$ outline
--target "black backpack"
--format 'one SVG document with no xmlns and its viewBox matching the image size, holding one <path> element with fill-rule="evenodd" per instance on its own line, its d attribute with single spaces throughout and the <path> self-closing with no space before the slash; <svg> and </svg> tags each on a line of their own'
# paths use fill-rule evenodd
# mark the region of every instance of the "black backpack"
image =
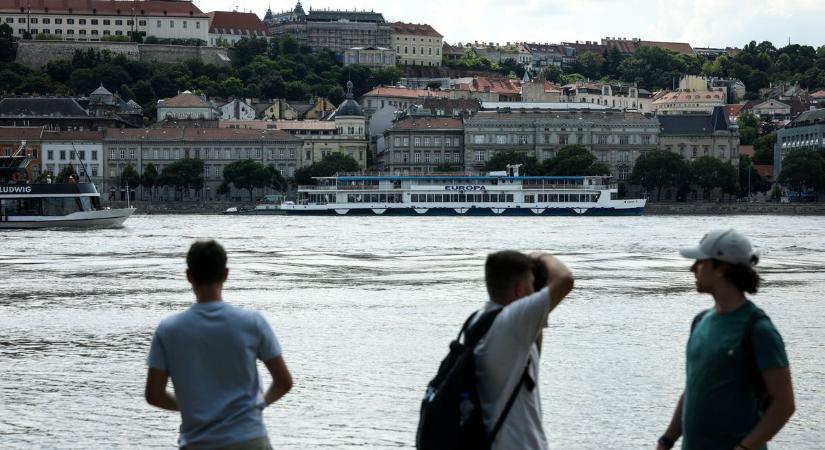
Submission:
<svg viewBox="0 0 825 450">
<path fill-rule="evenodd" d="M 741 348 L 745 352 L 747 364 L 748 381 L 753 387 L 754 393 L 758 401 L 760 411 L 764 412 L 769 404 L 769 399 L 762 375 L 758 368 L 752 343 L 753 328 L 758 321 L 764 319 L 769 319 L 769 317 L 761 308 L 756 308 L 747 319 L 741 344 Z M 699 321 L 711 310 L 705 310 L 695 316 L 691 325 L 691 336 Z"/>
<path fill-rule="evenodd" d="M 526 383 L 532 384 L 528 374 L 529 361 L 520 380 L 497 421 L 492 431 L 488 434 L 484 428 L 475 372 L 475 362 L 474 349 L 483 336 L 487 333 L 502 308 L 484 313 L 471 327 L 470 325 L 475 313 L 468 318 L 455 340 L 450 343 L 450 351 L 440 364 L 437 374 L 428 385 L 425 396 L 422 402 L 416 438 L 416 449 L 424 450 L 489 449 L 512 406 L 522 385 Z M 463 344 L 461 340 L 462 334 L 464 338 Z"/>
</svg>

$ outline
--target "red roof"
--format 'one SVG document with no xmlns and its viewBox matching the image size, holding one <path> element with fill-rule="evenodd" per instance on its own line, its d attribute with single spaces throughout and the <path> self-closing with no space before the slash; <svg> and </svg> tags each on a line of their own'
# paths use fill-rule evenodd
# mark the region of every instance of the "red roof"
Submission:
<svg viewBox="0 0 825 450">
<path fill-rule="evenodd" d="M 174 1 L 152 0 L 130 1 L 98 0 L 0 0 L 0 13 L 21 13 L 21 9 L 36 14 L 62 14 L 114 16 L 120 15 L 125 17 L 138 16 L 165 16 L 203 18 L 208 17 L 190 1 Z"/>
<path fill-rule="evenodd" d="M 668 50 L 671 50 L 678 53 L 688 55 L 694 55 L 695 53 L 692 47 L 687 43 L 671 42 L 647 41 L 639 41 L 640 47 L 646 46 L 651 47 L 655 47 Z"/>
<path fill-rule="evenodd" d="M 812 98 L 817 99 L 825 99 L 825 90 L 820 90 L 810 94 L 811 99 Z"/>
<path fill-rule="evenodd" d="M 739 148 L 739 154 L 741 155 L 745 155 L 751 157 L 755 156 L 754 155 L 754 147 L 751 145 L 740 145 Z"/>
<path fill-rule="evenodd" d="M 726 114 L 730 117 L 737 117 L 745 106 L 744 104 L 728 104 L 726 105 L 725 106 Z"/>
<path fill-rule="evenodd" d="M 416 24 L 400 22 L 392 23 L 393 32 L 397 34 L 408 35 L 413 35 L 435 37 L 439 38 L 444 37 L 431 26 L 427 24 Z"/>
<path fill-rule="evenodd" d="M 521 94 L 521 86 L 519 80 L 503 79 L 496 80 L 485 77 L 478 77 L 468 84 L 461 84 L 457 90 L 460 90 L 474 92 L 489 92 L 503 94 Z"/>
<path fill-rule="evenodd" d="M 463 130 L 463 123 L 462 119 L 446 118 L 420 117 L 405 117 L 405 118 L 394 123 L 391 129 L 392 131 L 401 130 L 425 130 L 429 129 L 438 130 L 443 130 L 447 129 L 452 130 Z"/>
<path fill-rule="evenodd" d="M 416 99 L 422 97 L 449 97 L 449 93 L 441 91 L 422 89 L 413 89 L 397 87 L 380 86 L 363 95 L 363 97 L 378 97 L 405 98 Z"/>
<path fill-rule="evenodd" d="M 44 129 L 44 127 L 0 127 L 0 141 L 7 142 L 20 142 L 24 140 L 27 141 L 35 141 L 40 140 Z"/>
<path fill-rule="evenodd" d="M 43 141 L 72 141 L 76 142 L 81 141 L 93 141 L 97 142 L 103 140 L 103 131 L 45 131 L 42 136 Z"/>
<path fill-rule="evenodd" d="M 227 34 L 250 35 L 263 36 L 268 35 L 268 30 L 260 19 L 256 14 L 232 11 L 214 11 L 207 13 L 210 19 L 209 24 L 209 33 L 218 34 Z"/>
<path fill-rule="evenodd" d="M 156 128 L 152 129 L 106 129 L 105 140 L 110 141 L 126 140 L 131 141 L 139 140 L 146 141 L 266 141 L 293 141 L 300 140 L 281 130 L 232 129 L 228 128 Z"/>
<path fill-rule="evenodd" d="M 772 181 L 774 172 L 774 165 L 753 165 L 753 167 L 759 175 L 769 181 Z"/>
</svg>

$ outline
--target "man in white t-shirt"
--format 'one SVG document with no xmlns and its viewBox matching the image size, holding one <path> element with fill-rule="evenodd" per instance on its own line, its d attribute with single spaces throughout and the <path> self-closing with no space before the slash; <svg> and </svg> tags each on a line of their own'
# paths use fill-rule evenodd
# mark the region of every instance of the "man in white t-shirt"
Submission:
<svg viewBox="0 0 825 450">
<path fill-rule="evenodd" d="M 494 437 L 492 449 L 506 450 L 510 449 L 537 450 L 548 449 L 543 427 L 538 381 L 542 331 L 547 325 L 547 316 L 573 288 L 574 280 L 570 271 L 557 259 L 548 253 L 532 257 L 516 251 L 501 251 L 488 256 L 485 266 L 485 280 L 490 299 L 475 317 L 497 308 L 503 308 L 484 337 L 475 349 L 477 381 L 485 428 L 491 434 L 514 392 L 518 391 L 510 408 Z M 548 279 L 547 286 L 535 293 L 533 268 L 536 263 L 545 266 Z"/>
</svg>

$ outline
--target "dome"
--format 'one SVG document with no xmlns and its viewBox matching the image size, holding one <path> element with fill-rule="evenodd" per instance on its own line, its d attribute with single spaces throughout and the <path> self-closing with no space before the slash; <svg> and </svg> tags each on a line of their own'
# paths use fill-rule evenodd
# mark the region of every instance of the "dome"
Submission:
<svg viewBox="0 0 825 450">
<path fill-rule="evenodd" d="M 347 94 L 346 99 L 336 110 L 335 117 L 350 116 L 356 116 L 363 117 L 364 113 L 362 108 L 358 102 L 354 100 L 354 97 L 352 92 L 353 84 L 350 80 L 347 83 Z"/>
</svg>

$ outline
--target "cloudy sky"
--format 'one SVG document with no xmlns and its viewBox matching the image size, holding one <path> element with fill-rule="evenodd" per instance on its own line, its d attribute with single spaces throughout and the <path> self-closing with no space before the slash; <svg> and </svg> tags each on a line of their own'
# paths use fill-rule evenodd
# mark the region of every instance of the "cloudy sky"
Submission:
<svg viewBox="0 0 825 450">
<path fill-rule="evenodd" d="M 598 40 L 609 36 L 686 42 L 699 47 L 742 46 L 751 40 L 769 40 L 779 47 L 790 42 L 818 46 L 825 45 L 825 35 L 822 31 L 825 20 L 825 0 L 755 0 L 741 1 L 707 0 L 497 0 L 422 0 L 400 1 L 358 0 L 303 0 L 304 8 L 373 10 L 383 13 L 387 20 L 430 24 L 444 36 L 447 42 L 488 41 L 504 43 L 510 41 L 549 42 Z M 205 12 L 216 10 L 250 10 L 262 17 L 269 5 L 275 11 L 291 9 L 296 1 L 241 0 L 195 0 L 196 5 Z"/>
</svg>

